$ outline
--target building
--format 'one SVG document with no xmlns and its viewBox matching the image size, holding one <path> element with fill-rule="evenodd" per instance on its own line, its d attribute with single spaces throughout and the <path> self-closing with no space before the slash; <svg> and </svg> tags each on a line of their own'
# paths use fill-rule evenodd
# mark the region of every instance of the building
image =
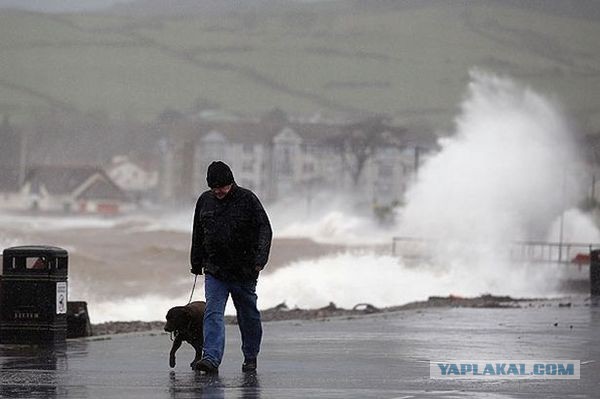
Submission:
<svg viewBox="0 0 600 399">
<path fill-rule="evenodd" d="M 171 134 L 165 145 L 160 189 L 162 199 L 166 201 L 188 201 L 206 189 L 205 173 L 208 166 L 213 160 L 222 160 L 232 167 L 237 183 L 256 192 L 261 199 L 272 201 L 291 196 L 309 198 L 325 187 L 332 190 L 351 190 L 359 186 L 362 190 L 352 190 L 358 200 L 374 204 L 389 204 L 401 201 L 404 191 L 414 172 L 416 148 L 432 148 L 435 144 L 434 136 L 425 134 L 419 136 L 381 122 L 376 130 L 370 131 L 371 125 L 364 124 L 319 123 L 290 121 L 278 113 L 271 113 L 261 120 L 187 121 L 172 127 Z M 367 144 L 357 146 L 347 140 L 353 135 Z M 370 140 L 371 136 L 376 136 L 378 140 Z M 363 154 L 365 145 L 370 148 Z"/>
<path fill-rule="evenodd" d="M 133 199 L 138 201 L 145 197 L 148 197 L 158 184 L 158 171 L 152 171 L 138 163 L 133 161 L 128 156 L 115 156 L 110 164 L 106 169 L 107 174 L 111 178 L 113 182 Z"/>
<path fill-rule="evenodd" d="M 4 115 L 2 123 L 0 126 L 0 207 L 7 208 L 18 206 L 20 199 L 19 191 L 24 175 L 24 148 L 20 132 L 10 124 L 8 116 Z"/>
<path fill-rule="evenodd" d="M 90 166 L 38 166 L 30 169 L 27 174 L 21 190 L 21 196 L 24 208 L 34 211 L 54 212 L 77 213 L 83 214 L 90 213 L 113 215 L 127 209 L 130 205 L 125 194 L 110 178 L 101 168 Z"/>
</svg>

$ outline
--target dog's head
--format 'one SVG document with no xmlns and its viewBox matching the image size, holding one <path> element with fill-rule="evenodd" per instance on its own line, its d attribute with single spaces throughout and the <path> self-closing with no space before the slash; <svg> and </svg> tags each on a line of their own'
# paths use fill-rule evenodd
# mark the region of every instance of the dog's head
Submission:
<svg viewBox="0 0 600 399">
<path fill-rule="evenodd" d="M 188 308 L 184 306 L 178 306 L 170 309 L 166 316 L 166 323 L 164 329 L 167 332 L 175 332 L 180 331 L 186 329 L 189 325 L 191 321 L 191 314 Z"/>
</svg>

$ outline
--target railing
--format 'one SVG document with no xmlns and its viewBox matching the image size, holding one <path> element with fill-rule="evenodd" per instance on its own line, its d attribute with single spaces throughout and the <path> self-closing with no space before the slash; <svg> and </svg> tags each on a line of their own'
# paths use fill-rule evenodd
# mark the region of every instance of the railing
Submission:
<svg viewBox="0 0 600 399">
<path fill-rule="evenodd" d="M 573 243 L 567 242 L 561 243 L 555 242 L 533 241 L 516 241 L 508 244 L 503 248 L 499 248 L 499 254 L 507 254 L 510 260 L 515 262 L 538 263 L 543 263 L 548 264 L 552 263 L 584 265 L 589 263 L 589 255 L 592 249 L 600 249 L 600 243 Z M 396 256 L 401 256 L 406 259 L 426 259 L 431 257 L 431 252 L 436 247 L 445 243 L 441 240 L 430 240 L 413 237 L 394 237 L 392 245 L 392 254 Z"/>
<path fill-rule="evenodd" d="M 523 241 L 519 242 L 515 242 L 511 244 L 510 256 L 511 260 L 534 263 L 558 263 L 569 264 L 573 263 L 580 264 L 589 264 L 589 255 L 592 249 L 600 248 L 600 244 L 588 243 L 565 243 L 534 241 Z"/>
</svg>

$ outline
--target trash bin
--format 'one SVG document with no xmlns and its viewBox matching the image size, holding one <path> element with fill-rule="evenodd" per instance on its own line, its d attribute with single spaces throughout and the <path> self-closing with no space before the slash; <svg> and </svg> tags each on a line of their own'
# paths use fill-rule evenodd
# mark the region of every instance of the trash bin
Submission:
<svg viewBox="0 0 600 399">
<path fill-rule="evenodd" d="M 58 343 L 65 342 L 67 329 L 67 295 L 68 255 L 67 251 L 61 248 L 49 246 L 21 246 L 4 249 L 3 254 L 3 264 L 2 289 L 0 301 L 0 344 L 25 344 Z"/>
<path fill-rule="evenodd" d="M 82 301 L 69 301 L 67 305 L 67 338 L 75 338 L 88 337 L 92 335 L 92 329 L 86 302 Z"/>
<path fill-rule="evenodd" d="M 600 250 L 592 250 L 590 253 L 590 292 L 591 296 L 596 298 L 600 297 Z"/>
</svg>

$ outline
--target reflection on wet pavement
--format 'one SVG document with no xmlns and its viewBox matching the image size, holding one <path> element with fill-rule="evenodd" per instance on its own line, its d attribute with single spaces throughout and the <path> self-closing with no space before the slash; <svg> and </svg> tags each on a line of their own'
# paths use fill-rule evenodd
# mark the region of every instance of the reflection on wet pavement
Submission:
<svg viewBox="0 0 600 399">
<path fill-rule="evenodd" d="M 174 399 L 193 398 L 225 398 L 225 389 L 234 388 L 239 398 L 250 399 L 261 398 L 260 392 L 259 379 L 256 372 L 248 373 L 244 373 L 239 377 L 225 381 L 218 375 L 209 375 L 196 373 L 190 374 L 186 374 L 181 378 L 177 376 L 176 372 L 172 371 L 170 374 L 170 383 L 169 387 L 170 397 Z"/>
<path fill-rule="evenodd" d="M 206 375 L 190 370 L 188 365 L 194 355 L 192 347 L 183 346 L 180 351 L 180 362 L 174 370 L 168 367 L 169 337 L 162 334 L 120 335 L 102 339 L 68 341 L 64 347 L 0 346 L 0 398 L 297 398 L 316 397 L 339 398 L 500 398 L 595 397 L 600 383 L 600 309 L 583 300 L 568 308 L 560 308 L 554 304 L 516 309 L 427 309 L 369 316 L 350 320 L 336 319 L 321 321 L 292 321 L 264 323 L 265 336 L 257 373 L 242 373 L 239 333 L 234 326 L 228 326 L 226 354 L 218 375 Z M 429 361 L 443 359 L 581 359 L 581 380 L 512 381 L 508 380 L 433 380 L 429 378 Z"/>
<path fill-rule="evenodd" d="M 60 384 L 59 375 L 68 370 L 67 361 L 67 346 L 0 346 L 0 362 L 2 369 L 2 381 L 0 397 L 31 398 L 51 398 L 64 396 L 65 390 Z"/>
</svg>

